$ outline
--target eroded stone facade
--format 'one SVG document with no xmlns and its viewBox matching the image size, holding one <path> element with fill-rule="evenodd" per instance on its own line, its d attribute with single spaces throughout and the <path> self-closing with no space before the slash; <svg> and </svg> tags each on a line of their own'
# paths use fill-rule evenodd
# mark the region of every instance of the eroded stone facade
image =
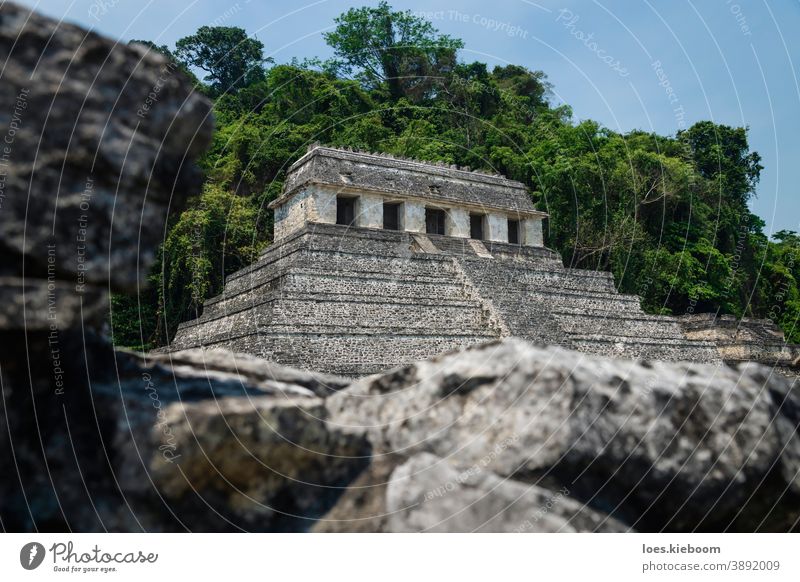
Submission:
<svg viewBox="0 0 800 582">
<path fill-rule="evenodd" d="M 283 194 L 269 206 L 275 210 L 275 241 L 281 240 L 309 224 L 347 224 L 362 228 L 387 229 L 383 205 L 399 205 L 399 220 L 391 228 L 396 230 L 502 242 L 509 242 L 510 222 L 516 222 L 520 231 L 516 244 L 527 246 L 543 246 L 542 221 L 548 215 L 535 209 L 523 184 L 502 177 L 443 165 L 429 164 L 379 155 L 314 146 L 290 168 Z M 444 211 L 443 233 L 432 231 L 425 216 L 429 210 Z M 341 204 L 354 204 L 353 220 L 345 219 L 336 208 Z M 480 235 L 475 237 L 471 225 L 473 218 L 481 221 Z"/>
</svg>

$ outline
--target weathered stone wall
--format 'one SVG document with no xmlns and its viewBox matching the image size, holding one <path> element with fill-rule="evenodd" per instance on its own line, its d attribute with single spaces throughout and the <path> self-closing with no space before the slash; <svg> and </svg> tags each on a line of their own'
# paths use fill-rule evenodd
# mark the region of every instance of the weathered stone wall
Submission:
<svg viewBox="0 0 800 582">
<path fill-rule="evenodd" d="M 313 148 L 290 168 L 281 196 L 269 205 L 276 210 L 276 239 L 282 238 L 311 222 L 336 223 L 336 212 L 320 212 L 316 208 L 335 203 L 337 195 L 355 197 L 357 201 L 355 226 L 369 228 L 383 228 L 383 202 L 405 202 L 399 229 L 411 232 L 425 232 L 425 207 L 429 205 L 446 211 L 446 235 L 467 239 L 470 235 L 470 212 L 484 215 L 484 239 L 491 241 L 508 242 L 507 219 L 522 219 L 540 222 L 546 213 L 535 210 L 523 184 L 502 177 L 378 155 L 319 147 Z M 541 224 L 524 224 L 518 244 L 542 246 Z M 311 208 L 295 209 L 293 198 L 306 196 L 309 189 L 315 192 L 325 192 L 325 200 Z"/>
<path fill-rule="evenodd" d="M 284 196 L 290 195 L 297 189 L 312 184 L 325 184 L 335 187 L 348 186 L 363 190 L 394 194 L 403 197 L 409 194 L 421 195 L 441 203 L 471 204 L 488 209 L 496 209 L 505 211 L 536 212 L 524 184 L 500 176 L 451 167 L 447 165 L 396 158 L 383 154 L 372 154 L 312 145 L 308 152 L 290 167 L 286 178 Z M 282 203 L 280 197 L 273 205 Z"/>
<path fill-rule="evenodd" d="M 314 203 L 312 212 L 307 219 L 311 222 L 318 222 L 328 224 L 336 224 L 336 191 L 330 188 L 318 187 L 311 187 Z"/>
<path fill-rule="evenodd" d="M 256 264 L 230 277 L 223 294 L 208 301 L 200 319 L 182 324 L 171 349 L 199 346 L 223 346 L 295 366 L 352 376 L 373 373 L 437 353 L 508 335 L 610 356 L 668 360 L 719 361 L 714 342 L 686 338 L 675 317 L 644 315 L 637 296 L 618 294 L 610 274 L 564 268 L 558 256 L 547 249 L 487 241 L 480 252 L 467 238 L 312 224 L 269 249 Z"/>
<path fill-rule="evenodd" d="M 383 228 L 383 197 L 372 194 L 364 194 L 359 197 L 359 204 L 357 210 L 356 223 L 359 227 L 380 229 Z"/>
<path fill-rule="evenodd" d="M 293 232 L 299 229 L 314 216 L 314 200 L 310 190 L 306 189 L 298 193 L 284 204 L 275 209 L 274 224 L 274 240 L 279 240 L 284 238 Z"/>
<path fill-rule="evenodd" d="M 271 248 L 259 261 L 260 266 L 230 280 L 223 294 L 207 302 L 205 311 L 199 319 L 182 323 L 171 349 L 198 346 L 221 346 L 316 370 L 325 369 L 348 375 L 372 373 L 406 362 L 501 336 L 481 303 L 465 293 L 464 284 L 454 279 L 451 257 L 447 255 L 415 254 L 410 251 L 412 235 L 399 232 L 366 230 L 318 224 L 309 226 L 303 233 Z M 286 249 L 301 241 L 295 250 Z"/>
<path fill-rule="evenodd" d="M 402 206 L 403 218 L 403 224 L 405 232 L 413 232 L 424 233 L 426 229 L 425 218 L 425 207 L 421 202 L 408 200 L 404 202 Z"/>
<path fill-rule="evenodd" d="M 712 342 L 686 339 L 675 317 L 645 315 L 642 311 L 638 297 L 617 293 L 610 274 L 576 269 L 565 269 L 560 265 L 547 267 L 536 263 L 490 259 L 469 259 L 463 261 L 463 266 L 481 295 L 489 299 L 508 325 L 512 334 L 533 341 L 560 345 L 592 353 L 619 357 L 668 360 L 715 361 L 719 359 Z"/>
</svg>

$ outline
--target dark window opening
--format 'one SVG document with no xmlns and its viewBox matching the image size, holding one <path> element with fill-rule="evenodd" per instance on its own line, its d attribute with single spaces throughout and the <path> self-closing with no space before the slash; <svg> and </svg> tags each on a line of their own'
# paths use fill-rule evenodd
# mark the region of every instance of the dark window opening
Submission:
<svg viewBox="0 0 800 582">
<path fill-rule="evenodd" d="M 384 202 L 383 207 L 383 228 L 387 230 L 400 230 L 400 203 L 388 203 Z"/>
<path fill-rule="evenodd" d="M 337 196 L 336 216 L 336 223 L 342 225 L 353 226 L 355 221 L 355 210 L 356 198 L 351 197 Z"/>
<path fill-rule="evenodd" d="M 484 236 L 483 231 L 484 216 L 482 215 L 470 214 L 470 236 L 472 239 L 483 240 Z"/>
<path fill-rule="evenodd" d="M 426 208 L 426 232 L 429 234 L 436 234 L 445 235 L 445 211 L 441 209 Z"/>
<path fill-rule="evenodd" d="M 518 220 L 514 220 L 508 219 L 508 242 L 512 244 L 520 244 L 520 236 L 519 229 L 520 225 Z"/>
</svg>

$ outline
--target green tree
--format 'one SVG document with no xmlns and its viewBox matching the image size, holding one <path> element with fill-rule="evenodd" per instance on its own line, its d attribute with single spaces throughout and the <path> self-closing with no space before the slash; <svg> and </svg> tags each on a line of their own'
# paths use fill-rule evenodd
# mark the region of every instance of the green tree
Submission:
<svg viewBox="0 0 800 582">
<path fill-rule="evenodd" d="M 432 95 L 438 81 L 450 74 L 456 64 L 457 50 L 463 47 L 462 41 L 438 33 L 431 23 L 410 13 L 395 11 L 384 0 L 376 7 L 353 8 L 336 19 L 336 30 L 325 34 L 325 40 L 334 49 L 336 57 L 342 61 L 342 70 L 348 73 L 355 72 L 368 88 L 373 89 L 385 84 L 388 89 L 389 97 L 394 100 L 404 97 L 417 101 Z"/>
<path fill-rule="evenodd" d="M 244 30 L 238 27 L 202 26 L 195 34 L 179 39 L 176 44 L 175 57 L 186 66 L 199 69 L 206 73 L 204 80 L 209 86 L 214 95 L 220 95 L 226 92 L 234 92 L 262 78 L 264 64 L 272 61 L 263 57 L 264 45 L 258 39 L 249 38 Z"/>
<path fill-rule="evenodd" d="M 498 87 L 502 90 L 511 92 L 516 95 L 527 99 L 531 107 L 544 105 L 551 91 L 551 86 L 545 74 L 541 71 L 532 71 L 517 65 L 508 65 L 504 66 L 496 66 L 491 75 L 497 82 Z"/>
<path fill-rule="evenodd" d="M 255 260 L 263 246 L 256 238 L 258 211 L 249 199 L 237 195 L 223 188 L 208 182 L 202 193 L 178 219 L 170 229 L 162 248 L 162 265 L 159 288 L 159 327 L 155 333 L 156 338 L 172 338 L 179 322 L 199 316 L 202 312 L 203 302 L 221 289 L 225 277 Z"/>
<path fill-rule="evenodd" d="M 134 39 L 128 42 L 129 45 L 137 44 L 145 46 L 151 51 L 158 53 L 165 56 L 177 66 L 196 86 L 200 86 L 201 84 L 194 73 L 189 68 L 185 63 L 181 62 L 169 48 L 167 45 L 157 45 L 151 41 Z"/>
</svg>

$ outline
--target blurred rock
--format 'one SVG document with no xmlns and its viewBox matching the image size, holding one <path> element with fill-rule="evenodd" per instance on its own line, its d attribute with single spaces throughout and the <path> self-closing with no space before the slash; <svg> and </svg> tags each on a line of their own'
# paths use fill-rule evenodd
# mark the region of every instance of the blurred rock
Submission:
<svg viewBox="0 0 800 582">
<path fill-rule="evenodd" d="M 370 447 L 365 437 L 328 428 L 323 401 L 308 388 L 289 379 L 308 380 L 299 370 L 276 369 L 275 382 L 233 371 L 255 364 L 248 355 L 238 367 L 236 354 L 214 353 L 214 368 L 206 370 L 201 363 L 189 365 L 192 354 L 185 355 L 182 365 L 171 366 L 165 357 L 151 358 L 123 351 L 114 352 L 107 343 L 93 335 L 68 332 L 61 336 L 60 388 L 35 376 L 32 391 L 22 345 L 9 347 L 19 365 L 2 365 L 2 378 L 5 414 L 0 413 L 0 439 L 10 433 L 12 450 L 1 451 L 0 519 L 7 530 L 142 531 L 305 531 L 334 503 L 343 489 L 369 462 Z M 45 336 L 29 347 L 38 354 L 48 344 Z"/>
<path fill-rule="evenodd" d="M 357 431 L 366 428 L 375 454 L 389 453 L 407 458 L 426 451 L 463 470 L 478 466 L 497 475 L 551 488 L 565 486 L 579 499 L 638 530 L 786 530 L 798 519 L 800 439 L 796 432 L 800 419 L 800 394 L 788 380 L 757 364 L 744 364 L 737 366 L 630 361 L 601 358 L 552 347 L 544 348 L 511 339 L 418 363 L 383 375 L 364 379 L 326 400 L 334 427 Z"/>
<path fill-rule="evenodd" d="M 327 428 L 322 397 L 348 385 L 346 379 L 294 370 L 221 350 L 196 350 L 149 357 L 113 348 L 90 329 L 105 317 L 107 291 L 135 292 L 145 282 L 170 209 L 178 211 L 189 196 L 199 191 L 199 174 L 194 163 L 212 137 L 211 106 L 165 58 L 41 16 L 12 3 L 0 5 L 0 51 L 4 64 L 0 94 L 0 130 L 7 138 L 1 151 L 0 229 L 0 335 L 5 349 L 0 354 L 0 525 L 10 531 L 241 531 L 304 530 L 331 507 L 344 486 L 368 463 L 370 448 L 364 437 Z"/>
<path fill-rule="evenodd" d="M 0 192 L 0 276 L 25 276 L 25 286 L 61 280 L 69 283 L 77 297 L 89 292 L 91 287 L 135 292 L 152 265 L 169 211 L 180 210 L 188 196 L 199 190 L 201 176 L 194 162 L 210 141 L 212 130 L 211 103 L 193 90 L 191 82 L 161 55 L 137 46 L 127 46 L 63 22 L 48 18 L 7 1 L 0 6 L 0 59 L 4 63 L 0 96 L 0 172 L 3 176 Z M 71 305 L 62 303 L 60 316 L 67 319 Z"/>
<path fill-rule="evenodd" d="M 387 488 L 393 471 L 404 461 L 404 457 L 384 454 L 372 457 L 368 466 L 350 485 L 341 495 L 333 508 L 313 526 L 312 531 L 319 533 L 367 533 L 392 531 L 389 521 L 391 516 L 386 507 Z"/>
<path fill-rule="evenodd" d="M 324 398 L 346 387 L 353 381 L 349 378 L 298 369 L 280 365 L 248 354 L 235 353 L 222 349 L 192 349 L 171 353 L 149 355 L 153 362 L 166 363 L 176 368 L 202 368 L 206 374 L 218 373 L 223 379 L 227 373 L 247 378 L 250 383 L 258 385 L 263 388 L 281 390 L 287 386 L 302 387 L 306 395 L 315 395 Z"/>
<path fill-rule="evenodd" d="M 309 377 L 292 369 L 274 370 L 281 380 L 253 379 L 247 372 L 237 373 L 232 369 L 253 367 L 255 358 L 246 356 L 239 367 L 239 355 L 218 351 L 213 354 L 215 368 L 207 369 L 199 362 L 193 366 L 187 363 L 194 354 L 184 354 L 183 364 L 172 366 L 162 360 L 119 354 L 121 398 L 117 408 L 116 431 L 110 441 L 118 459 L 115 474 L 128 501 L 135 507 L 134 515 L 148 531 L 186 528 L 195 531 L 304 531 L 332 505 L 347 484 L 369 463 L 370 448 L 364 436 L 329 429 L 324 422 L 327 414 L 322 401 L 306 387 L 289 381 L 290 376 L 305 382 Z M 116 386 L 95 386 L 95 392 L 113 394 Z"/>
<path fill-rule="evenodd" d="M 91 324 L 101 321 L 108 312 L 106 291 L 97 287 L 87 287 L 82 293 L 76 293 L 74 283 L 65 281 L 55 280 L 49 282 L 33 278 L 9 277 L 0 277 L 0 330 L 16 330 L 29 333 L 57 329 L 79 328 L 85 323 Z"/>
<path fill-rule="evenodd" d="M 421 453 L 414 456 L 394 471 L 388 486 L 386 507 L 389 518 L 389 532 L 507 532 L 514 533 L 581 532 L 620 532 L 628 530 L 623 524 L 570 498 L 570 491 L 565 486 L 553 491 L 537 486 L 505 478 L 477 466 L 461 471 L 445 460 L 428 453 Z"/>
</svg>

